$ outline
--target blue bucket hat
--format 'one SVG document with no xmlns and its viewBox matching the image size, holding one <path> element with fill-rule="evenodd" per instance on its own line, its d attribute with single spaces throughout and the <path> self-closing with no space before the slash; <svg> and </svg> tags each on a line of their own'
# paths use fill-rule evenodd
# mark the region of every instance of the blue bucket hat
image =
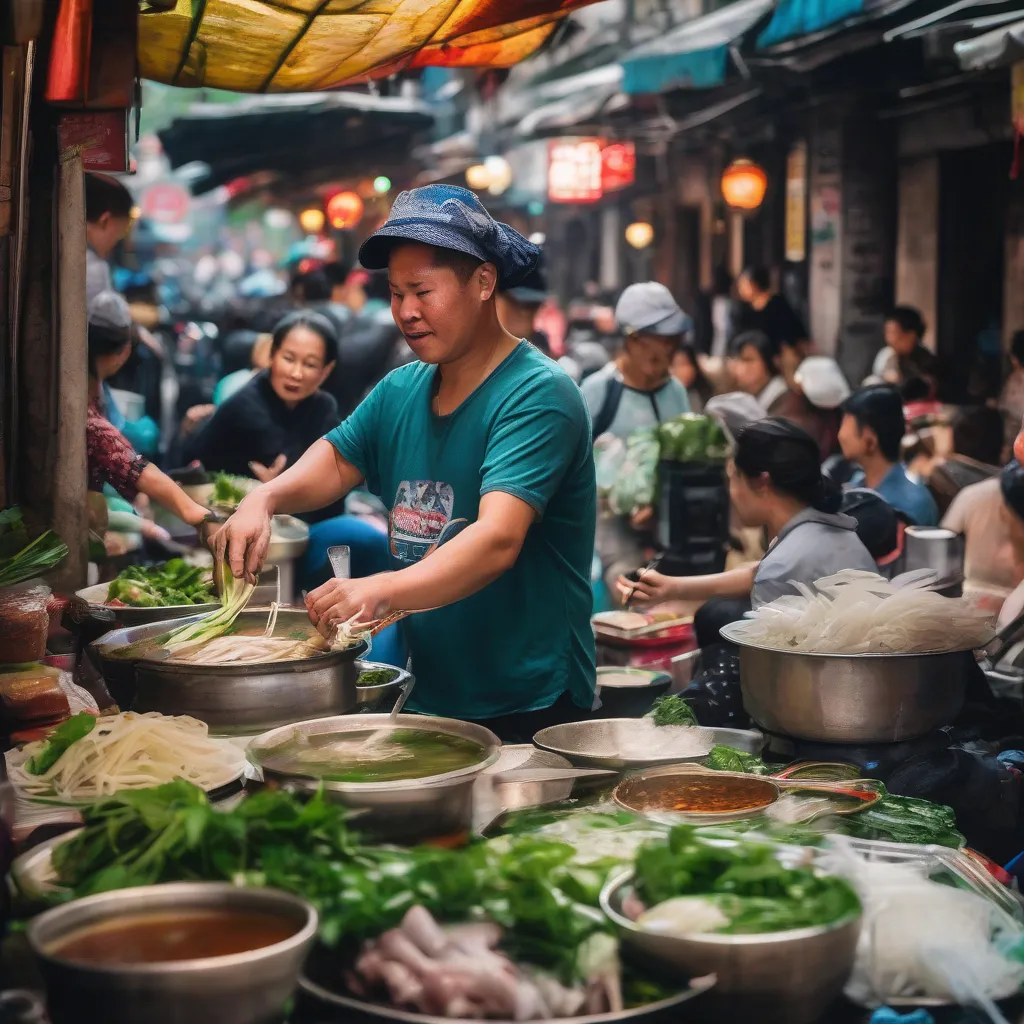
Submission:
<svg viewBox="0 0 1024 1024">
<path fill-rule="evenodd" d="M 500 287 L 505 290 L 522 282 L 536 266 L 540 257 L 540 249 L 510 226 L 494 220 L 475 194 L 464 188 L 442 184 L 433 184 L 400 193 L 395 200 L 386 222 L 361 244 L 358 255 L 360 263 L 368 270 L 387 269 L 390 251 L 397 240 L 405 240 L 458 251 L 496 265 Z"/>
</svg>

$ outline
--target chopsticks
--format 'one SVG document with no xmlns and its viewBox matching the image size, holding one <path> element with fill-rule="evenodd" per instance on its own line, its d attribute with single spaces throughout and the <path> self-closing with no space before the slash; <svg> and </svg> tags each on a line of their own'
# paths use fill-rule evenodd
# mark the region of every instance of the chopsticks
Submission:
<svg viewBox="0 0 1024 1024">
<path fill-rule="evenodd" d="M 664 556 L 658 555 L 649 561 L 647 565 L 638 570 L 636 584 L 641 582 L 645 573 L 649 571 L 656 570 Z M 636 589 L 635 584 L 630 591 L 624 604 L 624 610 L 629 611 Z"/>
</svg>

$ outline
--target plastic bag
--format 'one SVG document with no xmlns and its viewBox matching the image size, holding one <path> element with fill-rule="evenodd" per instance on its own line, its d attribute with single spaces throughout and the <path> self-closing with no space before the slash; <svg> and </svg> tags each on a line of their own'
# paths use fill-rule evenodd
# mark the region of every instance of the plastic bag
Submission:
<svg viewBox="0 0 1024 1024">
<path fill-rule="evenodd" d="M 39 661 L 45 656 L 49 624 L 47 606 L 52 595 L 50 589 L 40 581 L 35 580 L 0 589 L 0 664 L 20 664 Z"/>
<path fill-rule="evenodd" d="M 661 447 L 655 430 L 644 430 L 632 434 L 626 442 L 625 458 L 608 496 L 609 509 L 615 514 L 628 516 L 640 509 L 654 504 L 657 479 L 657 469 Z"/>
<path fill-rule="evenodd" d="M 594 454 L 598 493 L 599 497 L 607 497 L 610 493 L 622 471 L 626 458 L 626 444 L 619 438 L 614 435 L 606 433 L 595 440 L 594 447 Z"/>
</svg>

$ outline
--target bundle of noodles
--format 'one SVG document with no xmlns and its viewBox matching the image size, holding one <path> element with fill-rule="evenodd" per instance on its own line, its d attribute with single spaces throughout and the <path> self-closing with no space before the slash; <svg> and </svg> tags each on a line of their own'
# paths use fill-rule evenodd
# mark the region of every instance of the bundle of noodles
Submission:
<svg viewBox="0 0 1024 1024">
<path fill-rule="evenodd" d="M 98 719 L 89 731 L 66 747 L 56 760 L 46 758 L 48 740 L 30 744 L 24 750 L 25 762 L 10 769 L 10 778 L 16 789 L 24 795 L 34 797 L 57 797 L 78 802 L 96 800 L 125 789 L 144 789 L 182 778 L 208 791 L 224 785 L 239 777 L 245 766 L 244 754 L 232 744 L 209 737 L 207 724 L 187 716 L 168 717 L 156 712 L 142 713 L 128 712 Z"/>
<path fill-rule="evenodd" d="M 936 653 L 981 647 L 992 638 L 992 622 L 987 613 L 967 600 L 948 598 L 924 588 L 927 578 L 899 586 L 875 574 L 857 570 L 848 570 L 817 580 L 813 587 L 793 581 L 799 595 L 787 595 L 760 607 L 734 629 L 737 638 L 764 648 L 822 654 L 903 654 Z"/>
</svg>

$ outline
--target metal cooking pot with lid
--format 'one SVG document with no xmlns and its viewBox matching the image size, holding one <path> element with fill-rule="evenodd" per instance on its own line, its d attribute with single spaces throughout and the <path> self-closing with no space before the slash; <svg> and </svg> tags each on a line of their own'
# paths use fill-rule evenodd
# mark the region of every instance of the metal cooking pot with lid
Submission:
<svg viewBox="0 0 1024 1024">
<path fill-rule="evenodd" d="M 721 637 L 740 646 L 741 685 L 744 707 L 753 720 L 770 732 L 808 740 L 837 743 L 891 743 L 911 739 L 951 723 L 963 706 L 972 652 L 958 651 L 934 654 L 900 654 L 828 655 L 776 650 L 753 645 L 736 634 L 738 622 L 722 627 Z"/>
</svg>

